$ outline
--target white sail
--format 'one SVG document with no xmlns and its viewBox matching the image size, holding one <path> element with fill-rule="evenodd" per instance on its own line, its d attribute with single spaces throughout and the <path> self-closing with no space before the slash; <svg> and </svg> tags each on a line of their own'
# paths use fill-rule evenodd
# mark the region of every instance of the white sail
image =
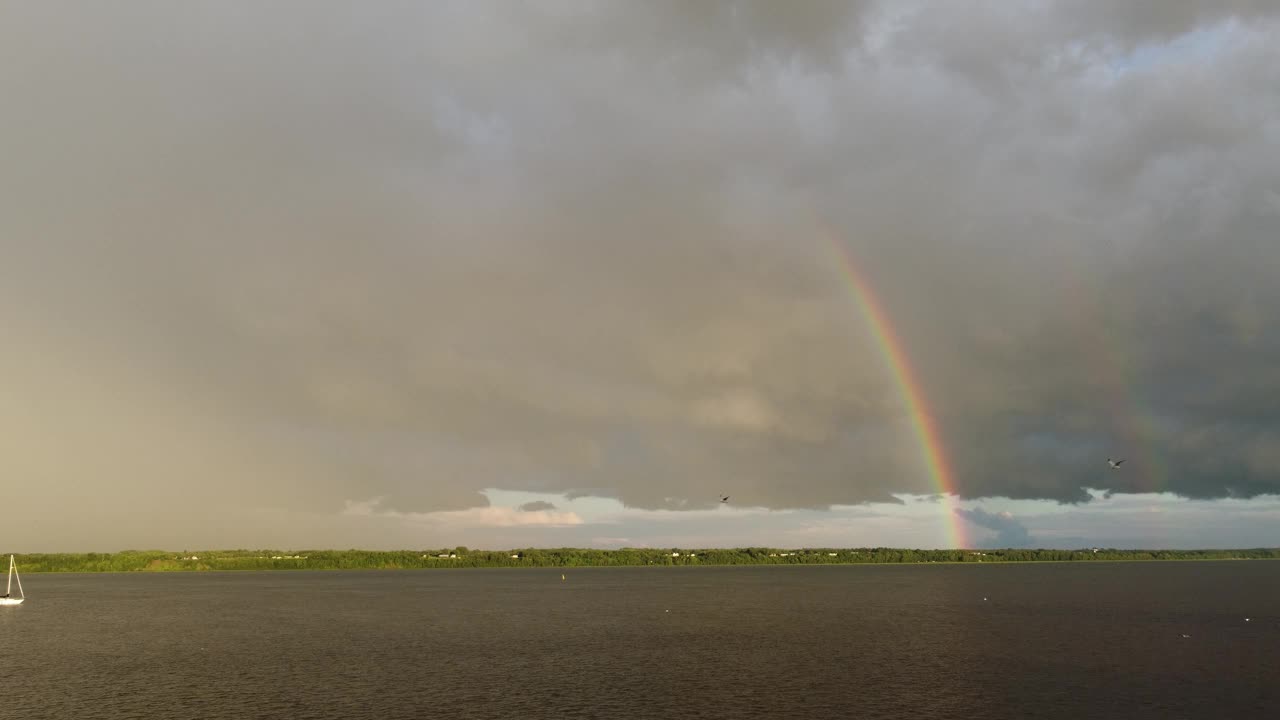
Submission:
<svg viewBox="0 0 1280 720">
<path fill-rule="evenodd" d="M 17 572 L 14 557 L 15 556 L 11 555 L 6 592 L 4 596 L 0 598 L 0 606 L 8 606 L 21 604 L 25 598 L 21 583 L 20 577 Z M 15 578 L 17 579 L 18 591 L 18 598 L 11 597 L 12 587 Z"/>
</svg>

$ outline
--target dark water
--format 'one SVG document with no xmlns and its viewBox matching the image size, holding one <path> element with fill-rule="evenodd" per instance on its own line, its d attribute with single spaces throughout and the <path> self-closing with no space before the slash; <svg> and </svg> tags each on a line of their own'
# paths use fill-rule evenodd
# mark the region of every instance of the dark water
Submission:
<svg viewBox="0 0 1280 720">
<path fill-rule="evenodd" d="M 1064 565 L 570 569 L 522 570 L 26 576 L 27 605 L 0 609 L 0 638 L 7 659 L 0 667 L 0 704 L 15 717 L 34 718 L 1208 718 L 1280 718 L 1280 561 Z"/>
</svg>

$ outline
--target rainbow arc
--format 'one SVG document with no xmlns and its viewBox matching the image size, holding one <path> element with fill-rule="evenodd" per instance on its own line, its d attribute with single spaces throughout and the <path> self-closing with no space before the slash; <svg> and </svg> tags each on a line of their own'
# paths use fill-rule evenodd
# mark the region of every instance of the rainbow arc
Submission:
<svg viewBox="0 0 1280 720">
<path fill-rule="evenodd" d="M 904 346 L 872 285 L 860 270 L 851 253 L 833 233 L 827 234 L 839 257 L 842 271 L 851 295 L 875 341 L 880 354 L 905 404 L 922 453 L 923 464 L 932 484 L 940 495 L 945 517 L 947 539 L 955 549 L 969 547 L 963 519 L 955 512 L 959 497 L 956 491 L 955 477 L 939 434 L 934 416 L 927 403 L 924 389 L 916 375 Z"/>
</svg>

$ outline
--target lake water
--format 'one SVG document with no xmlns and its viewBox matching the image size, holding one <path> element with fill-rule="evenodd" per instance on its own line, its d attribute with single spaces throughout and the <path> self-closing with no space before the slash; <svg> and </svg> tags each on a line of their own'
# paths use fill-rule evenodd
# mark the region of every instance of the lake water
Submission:
<svg viewBox="0 0 1280 720">
<path fill-rule="evenodd" d="M 1001 565 L 997 566 L 836 566 L 705 568 L 593 568 L 555 569 L 167 574 L 26 575 L 27 604 L 0 610 L 0 637 L 7 660 L 0 667 L 0 705 L 14 717 L 31 718 L 735 718 L 1280 718 L 1280 561 Z"/>
</svg>

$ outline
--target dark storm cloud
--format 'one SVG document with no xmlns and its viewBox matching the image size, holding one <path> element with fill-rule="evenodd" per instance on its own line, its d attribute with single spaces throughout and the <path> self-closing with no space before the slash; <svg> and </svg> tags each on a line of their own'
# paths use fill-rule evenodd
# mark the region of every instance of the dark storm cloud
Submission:
<svg viewBox="0 0 1280 720">
<path fill-rule="evenodd" d="M 990 547 L 1003 548 L 1016 548 L 1027 547 L 1032 544 L 1032 538 L 1026 527 L 1007 512 L 992 513 L 980 508 L 969 509 L 957 508 L 954 512 L 965 520 L 980 527 L 995 531 L 997 535 L 986 545 Z"/>
<path fill-rule="evenodd" d="M 947 4 L 777 3 L 445 4 L 218 4 L 195 10 L 142 2 L 72 13 L 39 2 L 12 6 L 0 31 L 0 155 L 0 313 L 10 349 L 0 360 L 13 394 L 0 415 L 6 473 L 40 480 L 19 501 L 29 508 L 76 491 L 117 510 L 168 507 L 177 533 L 185 500 L 227 512 L 290 507 L 322 512 L 377 496 L 388 511 L 413 512 L 484 506 L 483 488 L 610 495 L 638 508 L 710 508 L 721 491 L 747 506 L 822 507 L 932 491 L 903 401 L 843 280 L 832 238 L 846 245 L 878 292 L 917 370 L 964 495 L 1086 500 L 1082 486 L 1212 497 L 1280 492 L 1277 421 L 1265 398 L 1280 396 L 1280 249 L 1276 16 L 1267 3 L 992 3 L 979 10 Z M 1130 456 L 1121 473 L 1105 467 L 1106 455 Z"/>
</svg>

